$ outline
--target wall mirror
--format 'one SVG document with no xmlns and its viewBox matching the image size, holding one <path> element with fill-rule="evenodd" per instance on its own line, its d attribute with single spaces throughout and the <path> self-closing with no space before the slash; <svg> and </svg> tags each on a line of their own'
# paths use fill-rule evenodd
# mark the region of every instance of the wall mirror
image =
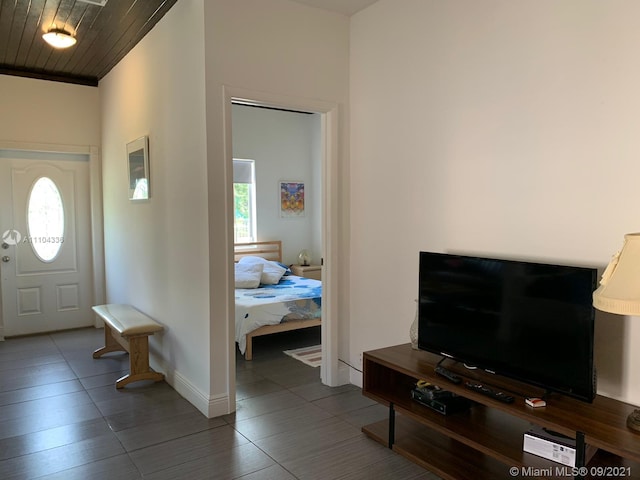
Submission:
<svg viewBox="0 0 640 480">
<path fill-rule="evenodd" d="M 148 136 L 143 136 L 127 144 L 127 153 L 129 184 L 128 191 L 130 200 L 144 200 L 148 199 L 150 195 L 149 175 Z"/>
</svg>

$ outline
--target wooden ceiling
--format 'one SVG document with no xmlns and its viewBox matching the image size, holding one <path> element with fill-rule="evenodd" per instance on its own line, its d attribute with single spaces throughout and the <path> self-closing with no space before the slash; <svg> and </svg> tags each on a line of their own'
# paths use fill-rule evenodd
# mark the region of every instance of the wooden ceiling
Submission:
<svg viewBox="0 0 640 480">
<path fill-rule="evenodd" d="M 94 86 L 143 38 L 178 0 L 0 0 L 0 73 Z M 76 37 L 77 44 L 65 50 L 55 50 L 43 40 L 42 35 L 54 27 L 64 29 Z"/>
</svg>

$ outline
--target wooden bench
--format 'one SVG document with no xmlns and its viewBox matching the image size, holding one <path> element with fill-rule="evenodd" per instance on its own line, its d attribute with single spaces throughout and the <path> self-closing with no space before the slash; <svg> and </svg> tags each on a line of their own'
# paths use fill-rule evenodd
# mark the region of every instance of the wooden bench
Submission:
<svg viewBox="0 0 640 480">
<path fill-rule="evenodd" d="M 165 376 L 161 373 L 155 372 L 149 368 L 149 355 L 148 336 L 163 330 L 163 326 L 144 314 L 129 305 L 115 304 L 92 306 L 93 311 L 105 322 L 105 346 L 93 352 L 93 358 L 98 358 L 107 353 L 117 351 L 125 351 L 129 353 L 130 372 L 116 381 L 116 388 L 122 388 L 133 381 L 145 380 L 162 381 Z"/>
</svg>

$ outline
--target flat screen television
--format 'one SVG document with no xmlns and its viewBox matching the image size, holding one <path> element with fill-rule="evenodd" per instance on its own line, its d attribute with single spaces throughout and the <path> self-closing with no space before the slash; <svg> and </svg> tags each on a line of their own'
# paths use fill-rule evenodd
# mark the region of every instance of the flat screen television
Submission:
<svg viewBox="0 0 640 480">
<path fill-rule="evenodd" d="M 479 368 L 588 402 L 593 400 L 596 389 L 593 353 L 594 333 L 594 309 L 592 305 L 592 294 L 597 285 L 597 270 L 591 268 L 428 252 L 420 252 L 419 278 L 418 333 L 418 348 L 465 363 L 468 366 Z"/>
</svg>

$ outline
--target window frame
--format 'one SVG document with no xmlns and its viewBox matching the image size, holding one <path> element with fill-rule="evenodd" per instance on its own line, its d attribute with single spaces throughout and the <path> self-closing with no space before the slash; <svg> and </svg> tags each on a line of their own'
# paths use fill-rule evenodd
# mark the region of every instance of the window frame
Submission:
<svg viewBox="0 0 640 480">
<path fill-rule="evenodd" d="M 45 263 L 52 263 L 61 255 L 62 245 L 66 231 L 66 209 L 60 188 L 53 178 L 44 175 L 38 177 L 31 186 L 27 197 L 26 214 L 26 220 L 29 243 L 36 258 Z M 49 190 L 49 197 L 46 203 L 43 197 L 47 197 L 47 190 Z M 51 200 L 55 200 L 55 206 Z"/>
<path fill-rule="evenodd" d="M 234 181 L 233 182 L 234 226 L 234 243 L 245 243 L 257 241 L 257 219 L 256 196 L 256 187 L 255 160 L 251 159 L 247 159 L 233 158 Z M 237 212 L 236 187 L 239 184 L 249 185 L 247 194 L 248 198 L 247 204 L 248 216 L 246 225 L 242 225 L 242 229 L 249 233 L 245 236 L 239 236 L 239 225 Z"/>
</svg>

